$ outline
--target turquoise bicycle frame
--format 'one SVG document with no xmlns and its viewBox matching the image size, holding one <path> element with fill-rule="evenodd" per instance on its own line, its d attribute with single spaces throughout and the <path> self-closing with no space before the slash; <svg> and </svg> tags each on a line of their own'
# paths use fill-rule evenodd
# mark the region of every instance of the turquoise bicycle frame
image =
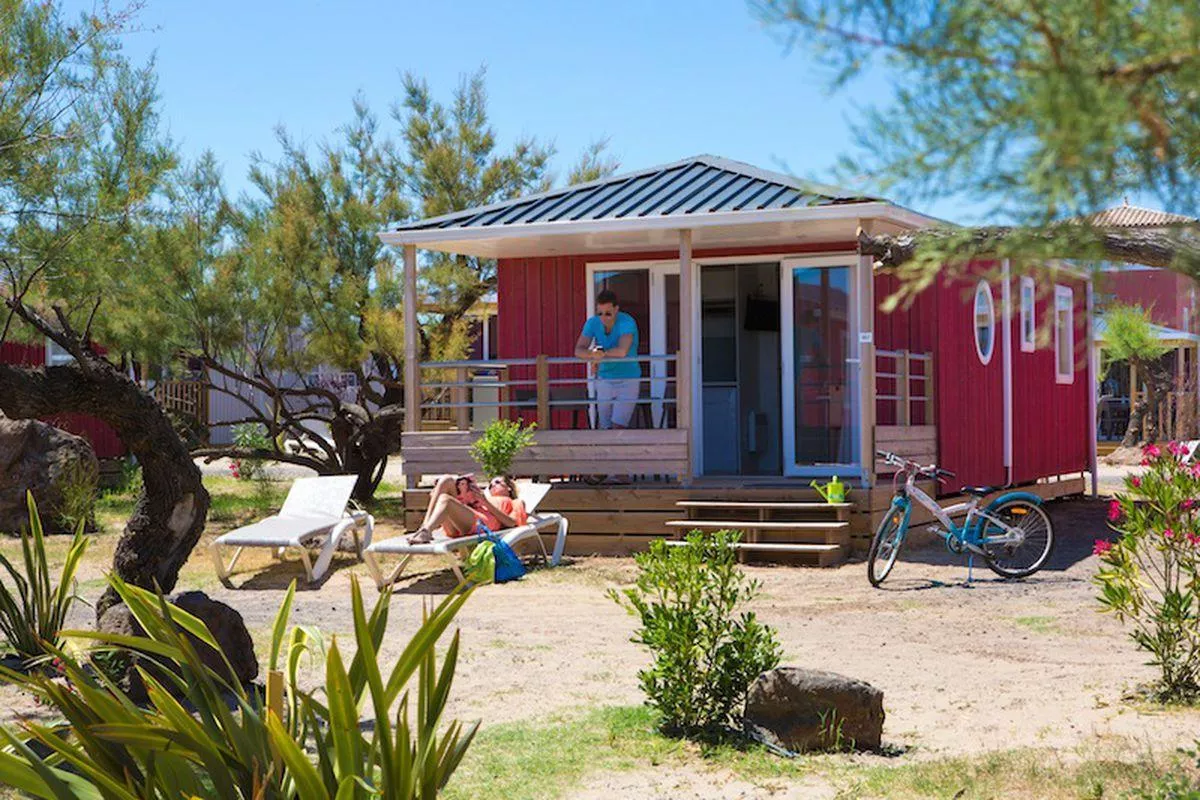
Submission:
<svg viewBox="0 0 1200 800">
<path fill-rule="evenodd" d="M 1013 491 L 1002 494 L 981 510 L 977 510 L 978 500 L 958 504 L 942 510 L 934 500 L 917 487 L 901 486 L 891 502 L 891 510 L 902 510 L 903 515 L 897 537 L 897 548 L 901 545 L 908 532 L 912 510 L 912 499 L 909 491 L 919 494 L 918 498 L 934 514 L 936 522 L 941 523 L 944 530 L 934 528 L 933 532 L 942 537 L 953 552 L 960 553 L 965 549 L 984 555 L 981 546 L 985 538 L 984 527 L 988 513 L 1008 502 L 1015 500 L 1023 500 L 1041 506 L 1044 500 L 1035 494 L 1024 491 Z M 951 516 L 965 512 L 966 516 L 962 525 L 955 524 Z M 958 549 L 953 545 L 958 542 Z M 940 512 L 934 511 L 935 506 Z"/>
</svg>

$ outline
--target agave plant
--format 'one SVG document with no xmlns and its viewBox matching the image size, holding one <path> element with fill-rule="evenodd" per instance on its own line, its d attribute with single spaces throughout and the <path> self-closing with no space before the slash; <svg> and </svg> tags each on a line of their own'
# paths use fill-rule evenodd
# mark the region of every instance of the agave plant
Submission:
<svg viewBox="0 0 1200 800">
<path fill-rule="evenodd" d="M 335 639 L 326 651 L 324 691 L 306 692 L 297 683 L 300 660 L 313 641 L 313 634 L 300 626 L 286 632 L 296 585 L 290 587 L 273 626 L 269 668 L 278 668 L 286 637 L 285 704 L 280 715 L 258 691 L 250 691 L 201 662 L 194 641 L 221 651 L 202 622 L 154 594 L 111 577 L 110 583 L 147 633 L 147 638 L 75 630 L 66 635 L 94 640 L 93 653 L 116 650 L 136 655 L 150 702 L 144 709 L 133 703 L 103 671 L 58 649 L 66 681 L 39 674 L 24 675 L 0 668 L 0 677 L 23 687 L 62 714 L 63 722 L 55 726 L 27 723 L 20 732 L 1 728 L 0 781 L 39 798 L 290 798 L 435 798 L 460 762 L 478 727 L 442 722 L 459 650 L 456 632 L 439 668 L 434 648 L 470 592 L 455 592 L 430 611 L 394 665 L 385 674 L 376 659 L 387 626 L 389 595 L 382 595 L 370 615 L 366 613 L 357 579 L 352 582 L 351 598 L 357 651 L 347 667 Z M 373 726 L 361 725 L 359 710 L 368 699 L 375 715 Z M 416 720 L 409 713 L 409 683 L 415 676 Z"/>
<path fill-rule="evenodd" d="M 87 546 L 83 531 L 83 520 L 78 523 L 57 581 L 51 581 L 43 527 L 32 493 L 27 493 L 29 529 L 21 533 L 23 571 L 0 553 L 0 564 L 7 573 L 7 581 L 0 581 L 0 628 L 8 647 L 28 665 L 60 644 L 60 633 L 69 610 L 77 599 L 74 577 Z"/>
</svg>

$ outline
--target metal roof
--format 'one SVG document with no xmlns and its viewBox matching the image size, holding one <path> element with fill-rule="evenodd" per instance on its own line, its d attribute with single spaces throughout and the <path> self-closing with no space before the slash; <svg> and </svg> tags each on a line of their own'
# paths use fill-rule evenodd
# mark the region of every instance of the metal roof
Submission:
<svg viewBox="0 0 1200 800">
<path fill-rule="evenodd" d="M 627 219 L 820 206 L 879 200 L 845 189 L 815 183 L 706 154 L 660 166 L 408 223 L 394 223 L 387 229 L 392 232 L 441 229 L 495 228 L 535 223 Z"/>
<path fill-rule="evenodd" d="M 1091 215 L 1087 219 L 1092 226 L 1106 228 L 1158 228 L 1172 225 L 1191 224 L 1200 222 L 1197 218 L 1126 204 L 1101 211 Z"/>
</svg>

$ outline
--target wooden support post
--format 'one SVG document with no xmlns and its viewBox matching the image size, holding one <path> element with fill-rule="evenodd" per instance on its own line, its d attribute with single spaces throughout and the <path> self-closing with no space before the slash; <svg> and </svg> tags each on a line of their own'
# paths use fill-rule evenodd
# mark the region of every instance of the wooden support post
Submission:
<svg viewBox="0 0 1200 800">
<path fill-rule="evenodd" d="M 903 426 L 911 425 L 910 368 L 910 352 L 902 349 L 897 359 L 897 390 L 898 397 L 897 424 Z"/>
<path fill-rule="evenodd" d="M 405 362 L 404 368 L 405 380 L 404 384 L 405 410 L 404 430 L 411 432 L 420 431 L 420 407 L 419 328 L 417 316 L 417 272 L 416 245 L 404 244 L 403 249 L 404 285 L 403 301 Z"/>
<path fill-rule="evenodd" d="M 680 297 L 679 326 L 680 345 L 676 367 L 676 414 L 677 426 L 686 431 L 688 474 L 681 477 L 686 484 L 696 472 L 696 432 L 693 423 L 693 362 L 695 350 L 695 338 L 699 332 L 693 329 L 698 297 L 698 277 L 692 261 L 692 231 L 680 229 L 679 236 Z"/>
<path fill-rule="evenodd" d="M 460 367 L 455 370 L 455 385 L 451 394 L 451 402 L 456 406 L 455 411 L 456 426 L 458 430 L 471 430 L 470 410 L 467 406 L 468 398 L 468 382 L 469 378 L 468 371 L 465 367 Z"/>
<path fill-rule="evenodd" d="M 549 395 L 549 367 L 547 354 L 538 354 L 536 361 L 536 391 L 538 424 L 541 430 L 551 430 Z"/>
</svg>

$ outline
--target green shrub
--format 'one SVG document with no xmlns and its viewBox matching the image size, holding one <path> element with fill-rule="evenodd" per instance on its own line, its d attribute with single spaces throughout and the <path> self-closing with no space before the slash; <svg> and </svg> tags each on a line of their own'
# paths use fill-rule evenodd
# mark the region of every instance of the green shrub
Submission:
<svg viewBox="0 0 1200 800">
<path fill-rule="evenodd" d="M 1159 668 L 1155 697 L 1166 702 L 1188 702 L 1200 698 L 1200 465 L 1190 466 L 1182 462 L 1183 447 L 1173 442 L 1163 450 L 1153 444 L 1145 448 L 1146 474 L 1126 478 L 1126 491 L 1117 494 L 1109 509 L 1109 523 L 1120 535 L 1116 542 L 1096 541 L 1095 550 L 1102 564 L 1095 578 L 1103 607 L 1131 626 L 1130 635 L 1139 647 L 1150 653 L 1151 663 Z"/>
<path fill-rule="evenodd" d="M 245 423 L 232 426 L 233 445 L 238 448 L 250 451 L 270 451 L 273 447 L 272 440 L 268 437 L 264 426 L 258 423 Z M 258 458 L 231 459 L 230 469 L 232 476 L 240 480 L 253 480 L 261 482 L 265 479 L 265 461 Z"/>
<path fill-rule="evenodd" d="M 27 493 L 29 516 L 29 530 L 21 533 L 23 569 L 19 569 L 0 553 L 0 564 L 7 573 L 7 580 L 0 582 L 0 630 L 9 649 L 28 663 L 53 651 L 61 643 L 60 634 L 66 615 L 78 598 L 75 592 L 74 577 L 87 545 L 81 524 L 76 526 L 75 533 L 56 583 L 51 580 L 42 523 L 32 493 Z"/>
<path fill-rule="evenodd" d="M 740 535 L 724 530 L 711 535 L 692 530 L 683 546 L 669 546 L 662 539 L 652 543 L 649 551 L 635 556 L 639 572 L 634 588 L 618 592 L 610 590 L 610 596 L 642 620 L 632 640 L 650 648 L 654 663 L 638 675 L 649 704 L 660 712 L 663 732 L 674 735 L 701 736 L 724 735 L 734 712 L 743 703 L 751 681 L 780 662 L 780 647 L 773 630 L 758 621 L 752 612 L 737 612 L 757 595 L 759 586 L 737 567 L 733 545 Z"/>
<path fill-rule="evenodd" d="M 536 423 L 525 426 L 518 422 L 507 420 L 493 420 L 472 446 L 470 452 L 471 456 L 487 477 L 508 475 L 513 461 L 520 452 L 534 442 L 534 431 Z"/>
<path fill-rule="evenodd" d="M 9 745 L 0 751 L 0 782 L 38 798 L 300 798 L 433 798 L 443 788 L 470 745 L 478 725 L 441 724 L 460 646 L 456 632 L 438 667 L 435 646 L 469 594 L 455 591 L 429 612 L 390 671 L 381 671 L 376 658 L 387 628 L 389 595 L 384 593 L 368 615 L 357 580 L 352 582 L 351 601 L 357 651 L 347 666 L 335 639 L 325 651 L 325 686 L 314 693 L 300 689 L 296 680 L 300 660 L 313 643 L 313 634 L 300 627 L 286 630 L 295 588 L 290 587 L 273 627 L 269 668 L 283 666 L 285 696 L 281 716 L 266 707 L 264 698 L 204 665 L 187 634 L 221 652 L 202 622 L 153 594 L 112 577 L 109 582 L 146 631 L 148 639 L 76 630 L 69 635 L 96 641 L 89 662 L 59 651 L 64 681 L 39 673 L 24 675 L 0 669 L 0 678 L 25 689 L 64 718 L 54 726 L 31 722 L 19 730 L 0 728 L 0 737 Z M 97 653 L 137 653 L 141 677 L 149 695 L 149 706 L 138 708 L 102 671 L 92 668 Z M 368 702 L 375 720 L 364 725 L 358 710 Z M 416 698 L 410 705 L 408 684 L 414 677 Z"/>
<path fill-rule="evenodd" d="M 57 520 L 63 530 L 73 530 L 82 526 L 85 530 L 95 530 L 95 511 L 98 495 L 99 471 L 93 463 L 80 459 L 69 461 L 59 477 L 59 484 L 61 500 Z"/>
</svg>

